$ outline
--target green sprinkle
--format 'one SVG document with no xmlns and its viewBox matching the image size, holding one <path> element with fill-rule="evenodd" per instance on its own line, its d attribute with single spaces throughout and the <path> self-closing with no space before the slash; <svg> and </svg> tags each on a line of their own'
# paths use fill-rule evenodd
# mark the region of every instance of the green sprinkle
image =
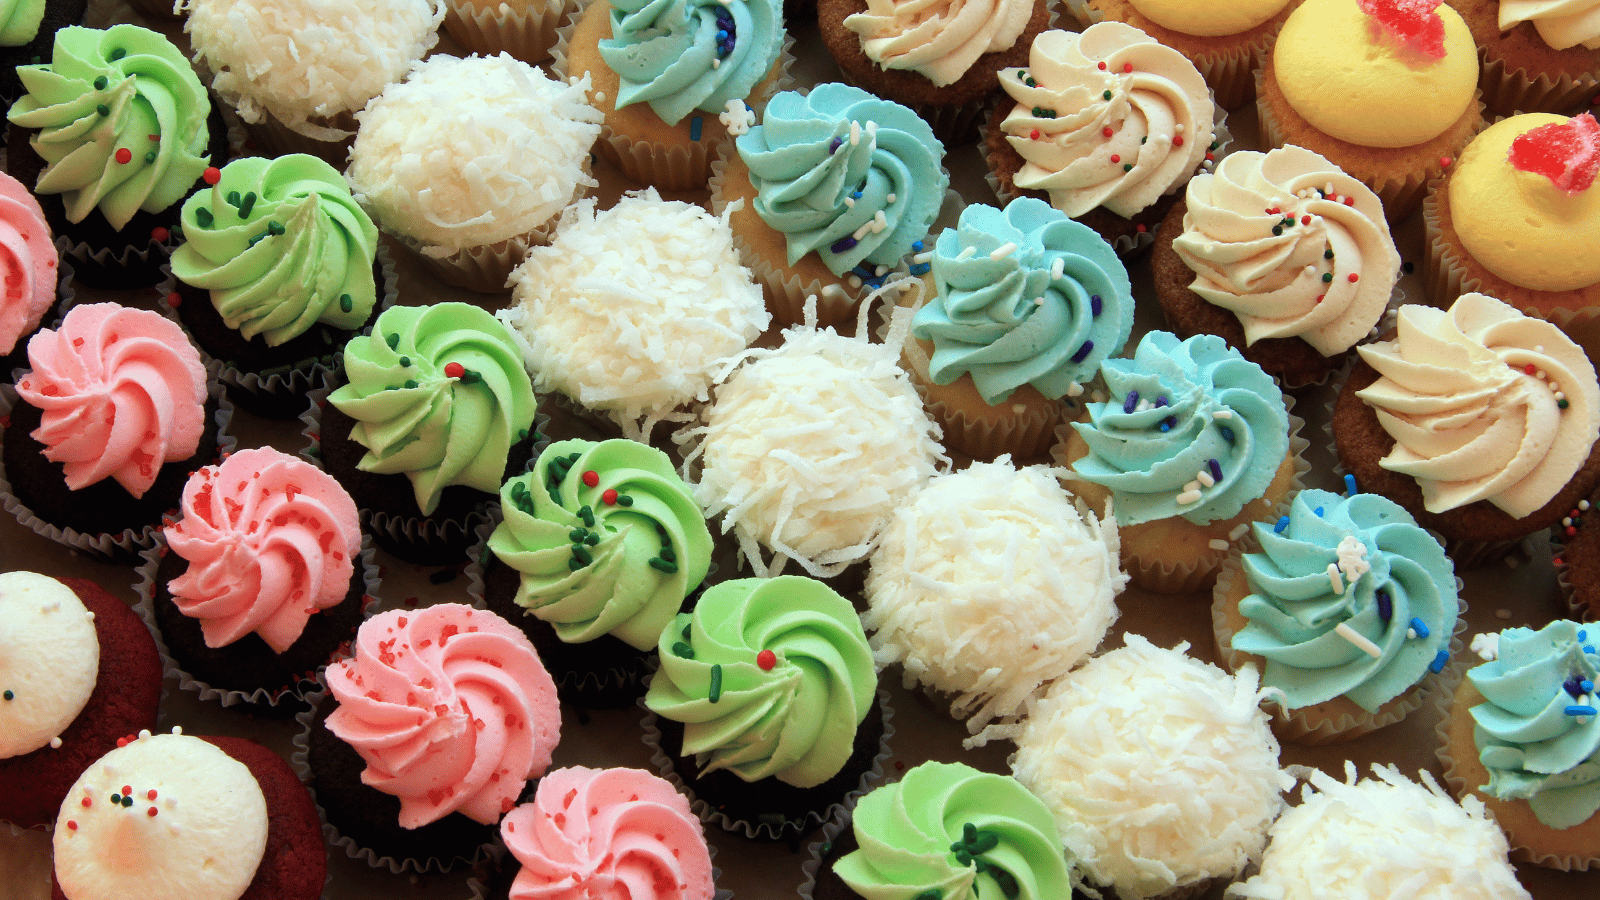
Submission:
<svg viewBox="0 0 1600 900">
<path fill-rule="evenodd" d="M 568 536 L 569 540 L 575 543 L 583 542 L 585 538 L 589 533 L 586 529 L 580 527 L 569 531 Z"/>
<path fill-rule="evenodd" d="M 400 339 L 398 333 L 392 333 L 385 336 L 386 342 L 391 350 L 396 349 Z"/>
<path fill-rule="evenodd" d="M 399 365 L 402 367 L 411 367 L 411 361 L 408 356 L 401 356 L 399 359 Z"/>
<path fill-rule="evenodd" d="M 243 197 L 239 205 L 239 214 L 241 218 L 248 217 L 257 199 L 256 192 L 248 192 Z"/>
<path fill-rule="evenodd" d="M 1322 280 L 1324 283 L 1328 283 L 1332 282 L 1333 278 L 1332 273 L 1324 273 L 1322 276 Z"/>
<path fill-rule="evenodd" d="M 1126 172 L 1130 171 L 1133 167 L 1132 164 L 1125 163 L 1123 166 L 1123 171 Z"/>
<path fill-rule="evenodd" d="M 276 221 L 269 221 L 267 229 L 270 234 L 275 235 L 282 235 L 286 233 L 286 228 L 283 224 Z"/>
<path fill-rule="evenodd" d="M 10 701 L 14 699 L 14 693 L 10 690 L 5 690 L 2 696 L 5 701 Z"/>
<path fill-rule="evenodd" d="M 619 506 L 630 507 L 633 505 L 633 498 L 627 495 L 619 495 L 616 502 Z"/>
<path fill-rule="evenodd" d="M 575 572 L 581 570 L 585 566 L 577 558 L 571 558 L 568 563 L 570 570 Z"/>
<path fill-rule="evenodd" d="M 1557 400 L 1558 408 L 1563 409 L 1568 408 L 1569 404 L 1568 400 L 1564 398 Z"/>
<path fill-rule="evenodd" d="M 225 197 L 226 202 L 233 206 L 238 207 L 242 201 L 238 191 L 230 191 Z"/>
<path fill-rule="evenodd" d="M 253 236 L 248 243 L 248 247 L 253 247 L 262 240 L 264 240 L 269 234 L 266 230 Z"/>
<path fill-rule="evenodd" d="M 473 370 L 465 370 L 462 376 L 458 379 L 461 384 L 475 384 L 482 381 L 482 375 Z"/>
<path fill-rule="evenodd" d="M 929 889 L 916 896 L 913 900 L 942 900 L 942 895 L 940 891 L 936 889 Z"/>
<path fill-rule="evenodd" d="M 712 664 L 710 675 L 710 683 L 708 695 L 709 702 L 716 703 L 720 700 L 722 689 L 722 667 L 718 664 Z"/>
<path fill-rule="evenodd" d="M 1214 141 L 1209 145 L 1208 150 L 1214 151 L 1219 147 L 1219 143 Z"/>
<path fill-rule="evenodd" d="M 1274 225 L 1271 230 L 1272 236 L 1281 236 L 1283 232 L 1283 227 L 1280 225 Z"/>
<path fill-rule="evenodd" d="M 344 293 L 340 295 L 339 304 L 342 311 L 347 313 L 353 311 L 353 300 L 350 294 Z"/>
<path fill-rule="evenodd" d="M 663 547 L 661 550 L 659 555 L 661 559 L 670 562 L 676 562 L 675 555 L 670 547 Z"/>
<path fill-rule="evenodd" d="M 530 433 L 528 429 L 519 429 L 518 434 L 518 441 L 525 441 L 530 437 Z"/>
<path fill-rule="evenodd" d="M 98 114 L 103 117 L 108 117 L 110 114 L 110 110 L 108 106 L 104 104 L 100 104 L 95 108 Z"/>
<path fill-rule="evenodd" d="M 1334 257 L 1334 251 L 1330 249 L 1326 249 L 1324 253 L 1324 258 L 1331 261 Z"/>
<path fill-rule="evenodd" d="M 597 545 L 600 541 L 600 534 L 597 532 L 590 532 L 585 539 L 585 543 L 592 546 Z"/>
<path fill-rule="evenodd" d="M 155 162 L 157 155 L 155 151 L 149 151 L 144 155 L 144 160 L 147 164 Z"/>
<path fill-rule="evenodd" d="M 195 212 L 195 218 L 198 224 L 202 227 L 210 227 L 213 223 L 213 217 L 210 211 L 203 207 L 198 207 Z"/>
<path fill-rule="evenodd" d="M 682 641 L 674 643 L 671 648 L 672 652 L 679 657 L 687 659 L 694 659 L 695 655 L 691 645 Z"/>
<path fill-rule="evenodd" d="M 586 526 L 593 528 L 595 524 L 595 517 L 592 508 L 586 504 L 578 510 L 579 517 L 584 521 Z"/>
<path fill-rule="evenodd" d="M 418 387 L 418 382 L 414 380 L 408 379 L 404 384 L 405 387 L 409 389 L 414 389 Z"/>
<path fill-rule="evenodd" d="M 98 91 L 106 89 L 109 83 L 109 80 L 107 76 L 101 75 L 96 78 L 93 83 L 94 88 Z"/>
<path fill-rule="evenodd" d="M 572 556 L 586 565 L 593 562 L 593 556 L 585 546 L 581 544 L 573 544 L 571 547 Z"/>
<path fill-rule="evenodd" d="M 678 567 L 675 563 L 657 558 L 650 558 L 647 563 L 652 567 L 666 574 L 676 574 L 678 571 Z"/>
</svg>

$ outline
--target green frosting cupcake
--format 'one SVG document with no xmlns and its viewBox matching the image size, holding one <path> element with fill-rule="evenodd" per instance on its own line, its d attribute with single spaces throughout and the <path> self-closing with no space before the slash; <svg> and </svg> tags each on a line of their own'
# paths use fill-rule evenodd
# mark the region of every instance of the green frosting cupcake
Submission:
<svg viewBox="0 0 1600 900">
<path fill-rule="evenodd" d="M 295 154 L 272 159 L 248 157 L 227 164 L 210 190 L 197 192 L 184 203 L 181 219 L 185 243 L 174 251 L 171 262 L 173 274 L 184 283 L 210 291 L 212 301 L 226 324 L 250 340 L 258 335 L 274 348 L 302 334 L 319 321 L 338 329 L 355 330 L 368 318 L 377 299 L 373 268 L 379 233 L 369 216 L 357 205 L 343 176 L 328 163 L 309 155 Z"/>
<path fill-rule="evenodd" d="M 356 422 L 350 437 L 367 449 L 357 468 L 379 474 L 405 474 L 412 481 L 417 506 L 423 516 L 433 512 L 445 487 L 460 484 L 493 494 L 500 487 L 510 446 L 528 436 L 536 406 L 530 380 L 510 332 L 490 313 L 468 303 L 446 302 L 427 307 L 396 306 L 381 313 L 370 335 L 355 337 L 344 347 L 343 362 L 348 383 L 330 393 L 328 400 Z"/>
<path fill-rule="evenodd" d="M 0 46 L 15 47 L 25 45 L 36 37 L 44 15 L 46 4 L 45 0 L 0 0 Z"/>
<path fill-rule="evenodd" d="M 560 639 L 571 644 L 590 641 L 609 633 L 641 651 L 652 649 L 687 595 L 703 581 L 709 566 L 711 538 L 699 506 L 665 454 L 640 442 L 617 439 L 603 441 L 567 440 L 554 443 L 543 452 L 530 472 L 507 481 L 500 491 L 504 519 L 489 538 L 489 548 L 502 561 L 522 574 L 514 602 L 553 627 Z"/>
<path fill-rule="evenodd" d="M 666 718 L 684 723 L 683 754 L 696 756 L 704 772 L 727 769 L 750 783 L 770 776 L 801 789 L 819 785 L 838 773 L 850 757 L 857 727 L 866 717 L 876 694 L 877 672 L 859 618 L 850 603 L 821 582 L 798 576 L 780 576 L 769 579 L 742 579 L 718 583 L 703 594 L 692 613 L 679 614 L 658 639 L 661 663 L 645 697 L 647 708 Z"/>
<path fill-rule="evenodd" d="M 8 111 L 9 121 L 36 132 L 29 141 L 46 165 L 37 182 L 37 194 L 61 193 L 67 220 L 78 224 L 96 207 L 114 229 L 120 230 L 138 211 L 160 212 L 186 196 L 210 163 L 207 153 L 210 100 L 185 56 L 161 34 L 124 23 L 104 30 L 73 26 L 57 31 L 51 63 L 17 67 L 26 93 Z"/>
</svg>

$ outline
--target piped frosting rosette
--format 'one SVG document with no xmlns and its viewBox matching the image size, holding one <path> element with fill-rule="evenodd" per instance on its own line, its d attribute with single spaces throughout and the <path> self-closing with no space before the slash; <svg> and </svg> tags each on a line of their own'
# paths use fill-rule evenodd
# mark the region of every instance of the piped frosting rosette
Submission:
<svg viewBox="0 0 1600 900">
<path fill-rule="evenodd" d="M 509 889 L 510 900 L 558 900 L 563 897 L 626 897 L 632 900 L 710 900 L 714 893 L 713 871 L 706 840 L 686 798 L 663 779 L 638 769 L 569 767 L 550 771 L 539 783 L 533 802 L 521 805 L 507 815 L 501 827 L 501 838 L 521 869 Z"/>
<path fill-rule="evenodd" d="M 665 123 L 676 124 L 696 109 L 717 114 L 724 111 L 730 101 L 748 99 L 757 84 L 770 72 L 784 42 L 781 4 L 768 0 L 612 0 L 610 37 L 599 40 L 599 54 L 620 79 L 616 107 L 645 101 Z"/>
<path fill-rule="evenodd" d="M 1378 197 L 1366 186 L 1317 153 L 1290 144 L 1267 152 L 1241 151 L 1222 159 L 1213 174 L 1201 173 L 1189 181 L 1183 233 L 1172 243 L 1175 251 L 1196 275 L 1189 288 L 1212 304 L 1234 312 L 1241 324 L 1248 344 L 1267 338 L 1299 337 L 1325 357 L 1342 353 L 1368 334 L 1387 306 L 1401 263 Z"/>
<path fill-rule="evenodd" d="M 1029 22 L 1034 4 L 1029 0 L 867 0 L 866 11 L 845 17 L 844 26 L 859 35 L 864 54 L 884 69 L 916 71 L 940 88 L 960 80 L 982 54 L 1007 50 L 1014 46 Z"/>
<path fill-rule="evenodd" d="M 753 207 L 764 222 L 785 236 L 790 265 L 814 251 L 835 275 L 842 275 L 863 263 L 894 268 L 927 233 L 940 208 L 950 178 L 942 167 L 943 147 L 928 124 L 908 108 L 844 84 L 824 83 L 803 95 L 789 90 L 775 95 L 765 108 L 762 123 L 737 138 L 736 145 L 758 194 Z"/>
<path fill-rule="evenodd" d="M 697 759 L 703 773 L 727 769 L 748 782 L 770 777 L 802 789 L 819 785 L 836 775 L 850 757 L 857 727 L 866 718 L 876 692 L 877 674 L 861 622 L 850 603 L 819 581 L 797 576 L 779 576 L 768 579 L 741 579 L 719 583 L 703 594 L 692 613 L 680 613 L 659 637 L 660 664 L 644 702 L 655 714 L 684 724 L 682 753 Z"/>
<path fill-rule="evenodd" d="M 1216 336 L 1200 335 L 1181 341 L 1169 332 L 1151 331 L 1141 341 L 1132 359 L 1108 359 L 1101 368 L 1111 400 L 1087 404 L 1088 421 L 1072 423 L 1089 447 L 1089 454 L 1072 464 L 1079 477 L 1112 489 L 1118 523 L 1129 525 L 1180 516 L 1197 525 L 1236 515 L 1248 502 L 1262 496 L 1288 451 L 1288 415 L 1282 394 L 1272 378 Z"/>
<path fill-rule="evenodd" d="M 326 718 L 329 731 L 352 746 L 367 764 L 361 781 L 400 799 L 399 825 L 414 829 L 457 811 L 480 823 L 493 824 L 514 807 L 526 781 L 545 772 L 559 737 L 559 711 L 554 683 L 525 635 L 495 614 L 458 604 L 441 604 L 417 610 L 396 610 L 378 614 L 362 625 L 354 645 L 354 658 L 330 666 L 324 677 L 339 706 Z"/>
<path fill-rule="evenodd" d="M 1030 68 L 1001 71 L 1000 84 L 1017 104 L 999 123 L 1008 141 L 1025 161 L 1013 180 L 1018 189 L 1047 191 L 1052 205 L 1074 218 L 1101 206 L 1127 219 L 1183 183 L 1198 169 L 1213 139 L 1214 106 L 1204 80 L 1189 60 L 1128 24 L 1110 21 L 1094 24 L 1080 34 L 1056 30 L 1041 33 L 1030 48 Z"/>
<path fill-rule="evenodd" d="M 1395 339 L 1358 347 L 1363 358 L 1381 377 L 1357 393 L 1396 442 L 1381 466 L 1416 478 L 1428 512 L 1442 512 L 1484 499 L 1516 519 L 1538 511 L 1562 490 L 1588 459 L 1600 427 L 1600 393 L 1594 368 L 1584 351 L 1550 323 L 1524 316 L 1501 301 L 1479 293 L 1463 294 L 1448 311 L 1410 304 L 1400 309 Z"/>
<path fill-rule="evenodd" d="M 986 403 L 1000 404 L 1023 384 L 1031 384 L 1048 398 L 1065 397 L 1074 384 L 1091 379 L 1104 359 L 1120 351 L 1132 330 L 1133 306 L 1126 270 L 1113 249 L 1094 232 L 1037 199 L 1021 197 L 1001 210 L 977 203 L 964 209 L 957 228 L 944 230 L 937 239 L 931 268 L 939 292 L 913 319 L 912 334 L 934 344 L 928 371 L 934 383 L 947 384 L 968 373 Z"/>
<path fill-rule="evenodd" d="M 564 440 L 547 447 L 530 472 L 507 481 L 500 491 L 503 519 L 487 541 L 496 557 L 522 574 L 515 602 L 552 626 L 563 641 L 580 644 L 610 633 L 639 650 L 652 649 L 688 594 L 704 580 L 710 561 L 711 538 L 699 505 L 664 453 L 644 444 L 626 440 Z"/>
<path fill-rule="evenodd" d="M 0 274 L 4 278 L 5 290 L 0 293 L 0 357 L 10 355 L 23 343 L 21 339 L 38 327 L 56 297 L 58 282 L 58 254 L 52 242 L 51 233 L 39 203 L 25 187 L 13 177 L 0 177 Z M 0 380 L 8 380 L 9 372 L 0 372 Z"/>
</svg>

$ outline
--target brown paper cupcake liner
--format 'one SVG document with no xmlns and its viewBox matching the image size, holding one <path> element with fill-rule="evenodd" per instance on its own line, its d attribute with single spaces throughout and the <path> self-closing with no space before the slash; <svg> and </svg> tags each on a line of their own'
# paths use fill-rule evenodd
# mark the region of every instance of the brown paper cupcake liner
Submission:
<svg viewBox="0 0 1600 900">
<path fill-rule="evenodd" d="M 153 18 L 158 22 L 169 23 L 176 22 L 182 19 L 183 15 L 174 12 L 172 0 L 125 0 L 132 9 L 143 15 Z"/>
<path fill-rule="evenodd" d="M 1480 47 L 1480 54 L 1483 58 L 1479 82 L 1486 106 L 1495 113 L 1503 115 L 1531 112 L 1569 113 L 1573 109 L 1589 102 L 1600 89 L 1600 74 L 1588 72 L 1576 77 L 1564 73 L 1553 77 L 1547 73 L 1532 74 L 1521 68 L 1509 69 L 1503 59 L 1489 59 Z"/>
<path fill-rule="evenodd" d="M 449 0 L 443 25 L 448 33 L 464 51 L 490 56 L 504 52 L 524 62 L 535 65 L 549 59 L 557 40 L 557 30 L 578 6 L 573 0 L 532 0 L 526 3 L 481 5 L 470 0 Z"/>
<path fill-rule="evenodd" d="M 273 157 L 297 153 L 312 155 L 322 159 L 342 172 L 347 166 L 349 152 L 354 140 L 356 122 L 353 112 L 340 113 L 323 126 L 315 126 L 315 131 L 326 136 L 319 137 L 298 132 L 279 120 L 269 112 L 264 111 L 260 122 L 243 122 L 243 130 L 248 137 L 247 145 L 252 144 L 257 155 Z M 226 109 L 231 109 L 213 93 L 213 102 Z M 209 78 L 204 78 L 204 83 L 209 83 Z"/>
</svg>

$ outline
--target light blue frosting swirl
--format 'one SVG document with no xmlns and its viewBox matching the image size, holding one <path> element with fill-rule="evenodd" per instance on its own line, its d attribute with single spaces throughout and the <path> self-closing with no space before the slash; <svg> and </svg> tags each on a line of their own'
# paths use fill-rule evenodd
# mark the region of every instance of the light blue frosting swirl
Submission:
<svg viewBox="0 0 1600 900">
<path fill-rule="evenodd" d="M 937 215 L 950 180 L 942 165 L 943 147 L 928 124 L 910 109 L 844 84 L 824 83 L 805 94 L 781 91 L 768 103 L 762 123 L 735 140 L 758 194 L 752 206 L 765 223 L 786 236 L 790 266 L 810 252 L 815 252 L 835 275 L 842 275 L 862 263 L 893 267 L 925 236 Z"/>
<path fill-rule="evenodd" d="M 1131 332 L 1134 303 L 1126 269 L 1114 250 L 1097 233 L 1039 199 L 1019 197 L 1002 210 L 978 203 L 964 208 L 956 228 L 943 231 L 936 240 L 932 269 L 939 295 L 915 314 L 912 334 L 935 345 L 928 370 L 934 383 L 947 384 L 968 373 L 985 401 L 997 405 L 1023 384 L 1032 384 L 1044 397 L 1064 397 L 1072 384 L 1091 379 L 1102 361 L 1122 349 Z"/>
<path fill-rule="evenodd" d="M 1237 515 L 1246 503 L 1262 496 L 1288 452 L 1288 417 L 1283 395 L 1271 377 L 1215 335 L 1198 335 L 1182 341 L 1169 332 L 1151 331 L 1142 339 L 1132 359 L 1109 359 L 1101 367 L 1112 401 L 1087 404 L 1090 421 L 1073 423 L 1088 445 L 1090 453 L 1072 464 L 1079 476 L 1112 489 L 1118 522 L 1127 525 L 1180 516 L 1197 525 Z M 1210 472 L 1213 459 L 1220 470 L 1212 486 L 1201 486 L 1199 502 L 1179 503 L 1179 498 L 1202 471 Z"/>
<path fill-rule="evenodd" d="M 1452 565 L 1440 544 L 1399 505 L 1379 495 L 1364 493 L 1347 498 L 1324 490 L 1307 489 L 1295 497 L 1282 532 L 1275 523 L 1254 523 L 1261 552 L 1244 554 L 1242 566 L 1252 592 L 1240 602 L 1240 610 L 1250 621 L 1233 639 L 1234 649 L 1266 658 L 1262 684 L 1283 691 L 1287 709 L 1320 704 L 1343 694 L 1369 713 L 1419 682 L 1447 647 L 1460 609 Z M 1369 570 L 1357 575 L 1358 563 L 1346 562 L 1337 593 L 1328 568 L 1341 562 L 1338 547 L 1351 537 L 1365 550 L 1360 559 Z M 1381 650 L 1374 658 L 1335 630 L 1342 623 Z M 1424 624 L 1415 630 L 1413 619 Z"/>
<path fill-rule="evenodd" d="M 779 3 L 768 0 L 611 0 L 611 37 L 598 42 L 599 54 L 620 79 L 616 107 L 645 101 L 665 123 L 676 124 L 696 109 L 720 114 L 729 100 L 744 100 L 771 69 L 782 45 L 783 25 Z M 718 13 L 725 13 L 734 25 L 731 31 L 720 25 Z M 719 31 L 728 31 L 727 37 L 719 37 Z"/>
<path fill-rule="evenodd" d="M 1500 799 L 1526 799 L 1538 819 L 1550 828 L 1565 829 L 1586 821 L 1600 811 L 1600 717 L 1591 712 L 1599 705 L 1594 688 L 1600 668 L 1600 656 L 1594 651 L 1600 638 L 1600 624 L 1557 620 L 1541 629 L 1513 628 L 1500 633 L 1497 658 L 1469 671 L 1468 678 L 1487 701 L 1471 708 L 1480 758 L 1490 773 L 1490 783 L 1483 788 Z"/>
</svg>

